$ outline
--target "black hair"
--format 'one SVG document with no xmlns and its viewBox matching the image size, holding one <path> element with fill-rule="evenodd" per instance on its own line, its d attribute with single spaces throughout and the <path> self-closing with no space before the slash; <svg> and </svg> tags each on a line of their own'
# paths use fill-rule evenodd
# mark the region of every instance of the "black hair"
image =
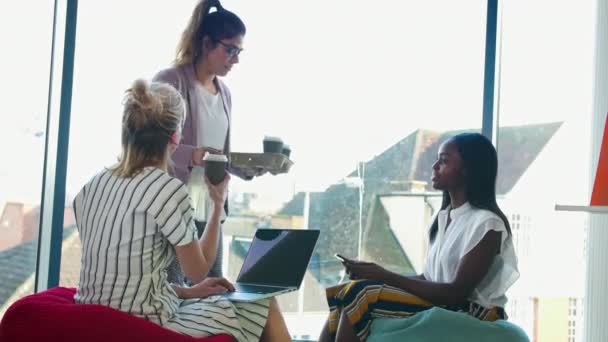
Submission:
<svg viewBox="0 0 608 342">
<path fill-rule="evenodd" d="M 449 139 L 448 142 L 454 144 L 463 161 L 466 172 L 465 174 L 466 194 L 468 203 L 476 208 L 488 210 L 492 212 L 501 218 L 505 225 L 508 233 L 511 234 L 510 224 L 506 216 L 499 207 L 496 200 L 496 183 L 498 164 L 497 152 L 490 140 L 478 133 L 461 133 Z M 438 217 L 436 217 L 431 226 L 429 233 L 430 242 L 432 243 L 437 235 L 438 227 Z M 446 191 L 443 191 L 443 197 L 441 206 L 441 210 L 446 209 L 451 202 L 450 194 Z"/>
</svg>

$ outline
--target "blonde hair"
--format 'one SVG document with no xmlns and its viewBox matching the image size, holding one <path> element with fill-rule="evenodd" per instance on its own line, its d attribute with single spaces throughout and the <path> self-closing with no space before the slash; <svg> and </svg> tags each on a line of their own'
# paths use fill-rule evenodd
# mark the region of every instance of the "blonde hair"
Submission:
<svg viewBox="0 0 608 342">
<path fill-rule="evenodd" d="M 116 175 L 123 177 L 131 177 L 140 171 L 144 167 L 150 165 L 159 165 L 166 168 L 170 158 L 168 146 L 173 134 L 181 131 L 181 127 L 184 120 L 185 110 L 184 102 L 181 96 L 174 87 L 165 83 L 153 82 L 149 84 L 145 80 L 137 79 L 126 93 L 123 103 L 124 107 L 122 121 L 122 153 L 118 164 L 113 169 Z"/>
<path fill-rule="evenodd" d="M 195 7 L 186 28 L 182 34 L 176 50 L 176 57 L 174 61 L 174 65 L 180 65 L 198 62 L 203 53 L 204 38 L 208 38 L 211 49 L 215 46 L 219 40 L 232 38 L 246 33 L 246 27 L 240 18 L 234 13 L 224 9 L 219 0 L 201 0 Z M 210 12 L 213 7 L 216 11 Z"/>
</svg>

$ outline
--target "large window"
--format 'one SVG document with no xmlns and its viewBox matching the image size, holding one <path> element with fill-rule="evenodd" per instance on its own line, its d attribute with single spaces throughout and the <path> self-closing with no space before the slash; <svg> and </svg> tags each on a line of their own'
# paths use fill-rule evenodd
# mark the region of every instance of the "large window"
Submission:
<svg viewBox="0 0 608 342">
<path fill-rule="evenodd" d="M 502 47 L 500 70 L 498 115 L 499 119 L 498 149 L 501 166 L 498 190 L 503 198 L 502 205 L 510 219 L 522 276 L 511 292 L 512 306 L 507 308 L 512 320 L 520 325 L 536 341 L 581 341 L 582 313 L 580 307 L 584 294 L 587 214 L 555 212 L 555 204 L 589 203 L 589 134 L 591 113 L 594 12 L 595 0 L 578 1 L 574 7 L 570 2 L 538 1 L 506 1 L 503 6 Z"/>
<path fill-rule="evenodd" d="M 461 2 L 325 1 L 288 2 L 273 0 L 250 2 L 227 0 L 223 4 L 241 16 L 249 28 L 240 62 L 225 80 L 233 95 L 232 149 L 238 152 L 261 152 L 263 135 L 279 136 L 291 146 L 294 165 L 288 174 L 262 177 L 249 182 L 234 179 L 231 185 L 231 214 L 224 227 L 224 271 L 234 281 L 256 227 L 320 229 L 321 235 L 300 292 L 278 297 L 292 334 L 317 336 L 328 311 L 323 289 L 344 280 L 344 273 L 333 253 L 379 262 L 394 271 L 406 274 L 421 273 L 427 248 L 427 226 L 438 208 L 439 196 L 429 185 L 430 171 L 439 145 L 449 136 L 464 131 L 479 131 L 481 124 L 485 37 L 486 1 Z M 586 0 L 575 6 L 546 2 L 511 1 L 504 4 L 499 42 L 497 111 L 499 115 L 498 145 L 500 164 L 498 191 L 501 205 L 509 217 L 520 262 L 521 279 L 509 294 L 511 318 L 539 341 L 548 341 L 562 332 L 565 339 L 580 339 L 581 309 L 571 303 L 581 303 L 584 275 L 585 215 L 555 213 L 554 203 L 583 203 L 587 197 L 589 145 L 585 139 L 576 139 L 588 132 L 591 86 L 593 0 Z M 66 217 L 61 275 L 61 285 L 77 286 L 79 267 L 79 239 L 70 216 L 70 201 L 84 183 L 101 168 L 115 162 L 119 152 L 121 103 L 124 90 L 138 77 L 150 78 L 155 72 L 170 65 L 177 42 L 196 1 L 167 5 L 137 0 L 128 2 L 80 3 L 79 12 L 67 192 Z M 552 320 L 554 313 L 563 311 L 563 317 Z M 571 25 L 563 26 L 563 17 L 570 18 Z M 557 285 L 548 287 L 546 278 Z"/>
<path fill-rule="evenodd" d="M 291 146 L 294 165 L 288 175 L 264 176 L 250 182 L 234 181 L 232 187 L 233 211 L 225 227 L 229 275 L 233 277 L 238 273 L 244 249 L 238 248 L 242 237 L 250 237 L 257 227 L 286 227 L 322 230 L 301 292 L 280 296 L 279 300 L 292 334 L 317 336 L 327 315 L 324 289 L 345 279 L 342 268 L 334 253 L 376 261 L 402 273 L 421 272 L 427 241 L 427 224 L 437 208 L 437 195 L 429 185 L 431 165 L 435 160 L 438 146 L 447 137 L 461 130 L 479 130 L 481 125 L 486 5 L 486 1 L 462 2 L 327 1 L 285 2 L 267 1 L 258 2 L 226 1 L 226 6 L 240 14 L 249 27 L 240 64 L 226 79 L 233 92 L 234 114 L 233 146 L 236 151 L 260 152 L 264 134 L 278 136 Z"/>
<path fill-rule="evenodd" d="M 168 66 L 172 60 L 178 38 L 196 1 L 174 3 L 141 1 L 126 1 L 80 2 L 78 8 L 78 24 L 76 42 L 70 144 L 66 185 L 66 207 L 64 239 L 62 251 L 60 282 L 61 286 L 77 286 L 80 268 L 80 239 L 74 225 L 72 205 L 73 198 L 89 179 L 103 168 L 115 164 L 120 153 L 120 136 L 123 95 L 136 78 L 150 78 L 158 71 Z"/>
<path fill-rule="evenodd" d="M 0 61 L 0 73 L 3 77 L 0 83 L 0 94 L 2 106 L 0 110 L 0 145 L 3 149 L 3 166 L 0 171 L 0 319 L 10 304 L 20 297 L 33 292 L 36 266 L 36 260 L 43 167 L 46 132 L 47 106 L 52 35 L 53 13 L 53 1 L 42 1 L 36 4 L 37 9 L 33 12 L 30 4 L 23 2 L 0 2 L 0 43 L 2 50 Z"/>
<path fill-rule="evenodd" d="M 486 2 L 411 2 L 317 1 L 297 2 L 267 1 L 248 2 L 225 0 L 224 6 L 239 14 L 249 28 L 240 62 L 225 80 L 233 94 L 232 151 L 261 152 L 263 135 L 277 135 L 291 146 L 294 165 L 288 174 L 275 176 L 267 175 L 249 182 L 234 180 L 231 186 L 231 215 L 225 225 L 224 269 L 228 278 L 235 279 L 248 244 L 257 227 L 283 227 L 321 230 L 321 236 L 300 292 L 278 297 L 293 335 L 317 335 L 328 312 L 323 288 L 339 283 L 344 275 L 333 253 L 381 262 L 396 271 L 407 273 L 420 272 L 426 247 L 426 227 L 437 206 L 437 194 L 429 187 L 430 169 L 440 142 L 460 130 L 479 130 L 481 124 Z M 149 77 L 171 63 L 178 39 L 196 1 L 168 6 L 139 1 L 100 3 L 80 3 L 79 10 L 67 190 L 67 211 L 76 192 L 98 170 L 115 162 L 119 153 L 121 100 L 124 91 L 136 77 Z M 70 241 L 64 239 L 61 284 L 76 286 L 79 265 L 77 232 Z"/>
<path fill-rule="evenodd" d="M 226 277 L 235 280 L 256 227 L 316 229 L 322 232 L 300 291 L 278 297 L 292 335 L 317 337 L 328 312 L 323 289 L 345 280 L 344 271 L 333 253 L 374 261 L 403 274 L 421 273 L 427 249 L 427 227 L 439 206 L 439 194 L 429 186 L 430 170 L 440 143 L 455 133 L 480 130 L 482 104 L 487 2 L 355 0 L 288 2 L 276 0 L 245 1 L 223 0 L 224 6 L 240 15 L 249 28 L 240 62 L 225 79 L 233 95 L 232 150 L 238 152 L 261 152 L 264 135 L 278 136 L 291 146 L 293 166 L 288 174 L 266 175 L 248 182 L 233 178 L 230 195 L 231 214 L 224 226 L 224 268 Z M 583 0 L 576 3 L 514 0 L 502 2 L 498 39 L 496 117 L 498 125 L 499 178 L 497 188 L 500 204 L 510 221 L 522 277 L 510 291 L 507 311 L 512 321 L 521 326 L 535 342 L 582 340 L 587 214 L 555 212 L 554 204 L 576 204 L 588 201 L 590 145 L 587 138 L 590 125 L 595 0 Z M 77 286 L 80 267 L 80 239 L 74 225 L 72 199 L 84 183 L 102 168 L 113 164 L 119 155 L 122 96 L 135 78 L 148 78 L 171 64 L 178 39 L 197 1 L 161 2 L 112 0 L 79 4 L 60 286 Z M 1 83 L 0 144 L 4 147 L 6 164 L 0 171 L 0 318 L 10 303 L 34 290 L 49 88 L 53 1 L 39 2 L 34 12 L 29 4 L 14 1 L 0 4 Z"/>
</svg>

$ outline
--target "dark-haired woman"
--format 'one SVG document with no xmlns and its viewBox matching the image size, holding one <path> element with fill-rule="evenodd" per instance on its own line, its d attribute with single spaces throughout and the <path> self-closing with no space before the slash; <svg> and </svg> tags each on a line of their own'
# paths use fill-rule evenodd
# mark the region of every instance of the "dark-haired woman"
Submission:
<svg viewBox="0 0 608 342">
<path fill-rule="evenodd" d="M 205 153 L 221 153 L 230 156 L 231 96 L 229 89 L 219 78 L 227 75 L 239 60 L 246 28 L 242 20 L 234 13 L 225 9 L 218 0 L 202 0 L 196 6 L 178 45 L 177 52 L 173 67 L 160 71 L 153 80 L 171 84 L 178 90 L 186 102 L 186 116 L 182 139 L 172 156 L 173 164 L 172 174 L 187 184 L 195 209 L 195 222 L 200 237 L 209 218 L 211 203 L 205 183 L 202 181 L 204 173 L 204 163 L 203 158 Z M 220 229 L 217 257 L 212 261 L 211 276 L 222 276 L 222 234 Z M 185 281 L 176 263 L 169 271 L 169 280 L 180 284 Z M 228 169 L 230 173 L 247 180 L 251 179 L 257 174 L 244 174 Z M 222 221 L 227 217 L 224 211 Z"/>
<path fill-rule="evenodd" d="M 517 259 L 515 254 L 508 220 L 497 204 L 495 190 L 497 171 L 497 153 L 490 141 L 482 135 L 474 133 L 464 133 L 452 137 L 440 146 L 437 160 L 433 165 L 432 186 L 444 192 L 441 209 L 430 228 L 430 244 L 423 274 L 409 277 L 390 272 L 374 263 L 346 259 L 343 263 L 352 282 L 327 289 L 327 294 L 330 314 L 320 337 L 320 341 L 363 341 L 369 336 L 372 319 L 379 317 L 407 317 L 436 306 L 469 314 L 481 320 L 493 321 L 506 318 L 504 307 L 507 301 L 506 290 L 518 279 Z"/>
</svg>

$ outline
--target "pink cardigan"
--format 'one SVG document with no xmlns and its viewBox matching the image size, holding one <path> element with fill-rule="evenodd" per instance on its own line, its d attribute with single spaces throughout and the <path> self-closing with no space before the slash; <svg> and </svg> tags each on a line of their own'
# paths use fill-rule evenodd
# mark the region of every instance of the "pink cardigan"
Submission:
<svg viewBox="0 0 608 342">
<path fill-rule="evenodd" d="M 199 114 L 202 109 L 199 105 L 201 102 L 199 98 L 200 94 L 196 89 L 197 80 L 193 64 L 187 64 L 172 67 L 161 71 L 153 77 L 152 81 L 168 83 L 175 87 L 185 100 L 186 104 L 186 118 L 182 132 L 182 139 L 180 144 L 172 156 L 174 165 L 172 174 L 183 182 L 187 183 L 192 167 L 192 153 L 196 146 L 200 116 Z M 220 93 L 228 119 L 228 131 L 224 147 L 224 152 L 229 158 L 230 148 L 231 104 L 231 95 L 229 90 L 225 84 L 216 77 L 215 81 Z M 244 179 L 252 179 L 248 177 L 228 167 L 228 171 Z"/>
</svg>

